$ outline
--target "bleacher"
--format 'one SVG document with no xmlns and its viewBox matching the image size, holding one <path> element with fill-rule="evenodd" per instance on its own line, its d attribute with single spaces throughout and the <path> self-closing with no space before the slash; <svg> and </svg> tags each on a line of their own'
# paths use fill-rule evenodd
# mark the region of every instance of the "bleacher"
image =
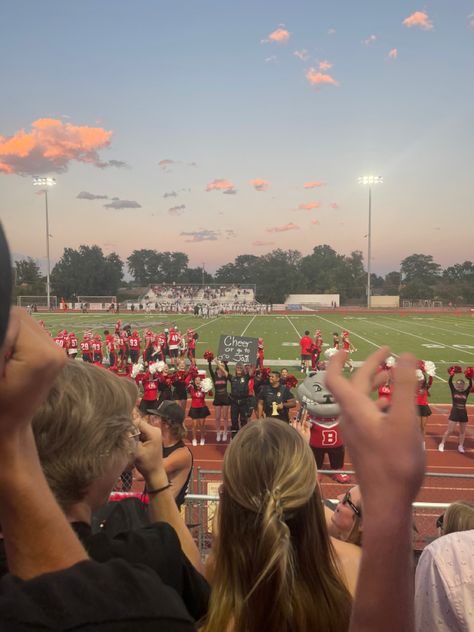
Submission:
<svg viewBox="0 0 474 632">
<path fill-rule="evenodd" d="M 256 303 L 256 299 L 255 286 L 230 285 L 222 284 L 196 285 L 198 284 L 161 284 L 150 286 L 146 293 L 140 298 L 140 302 L 144 304 L 174 304 L 178 303 L 182 306 L 191 306 L 199 304 L 208 304 L 226 309 L 231 309 L 236 305 L 251 305 Z"/>
</svg>

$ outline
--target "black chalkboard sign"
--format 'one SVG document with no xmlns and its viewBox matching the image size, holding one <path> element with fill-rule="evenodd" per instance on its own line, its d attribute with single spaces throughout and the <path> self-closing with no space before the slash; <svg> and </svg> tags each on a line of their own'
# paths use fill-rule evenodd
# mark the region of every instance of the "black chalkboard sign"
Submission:
<svg viewBox="0 0 474 632">
<path fill-rule="evenodd" d="M 222 361 L 233 362 L 241 362 L 245 364 L 256 364 L 258 345 L 258 339 L 256 338 L 239 336 L 228 334 L 230 335 L 221 335 L 219 343 L 218 354 Z"/>
</svg>

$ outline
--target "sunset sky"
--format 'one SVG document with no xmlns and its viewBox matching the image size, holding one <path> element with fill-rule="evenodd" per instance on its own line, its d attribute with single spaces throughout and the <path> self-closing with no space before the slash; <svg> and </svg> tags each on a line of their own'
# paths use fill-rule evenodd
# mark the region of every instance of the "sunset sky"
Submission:
<svg viewBox="0 0 474 632">
<path fill-rule="evenodd" d="M 173 0 L 84 0 L 80 2 L 19 0 L 2 5 L 0 132 L 0 213 L 14 254 L 42 259 L 45 255 L 44 198 L 32 185 L 32 175 L 54 176 L 58 183 L 49 193 L 52 260 L 60 258 L 63 248 L 95 243 L 126 258 L 134 249 L 180 250 L 189 254 L 191 266 L 203 265 L 210 271 L 244 253 L 263 254 L 275 248 L 295 248 L 307 255 L 314 246 L 326 243 L 342 254 L 359 248 L 366 256 L 368 193 L 356 178 L 369 173 L 383 176 L 384 183 L 373 188 L 373 270 L 380 274 L 397 269 L 402 258 L 415 252 L 430 254 L 443 266 L 474 258 L 474 0 L 442 0 L 382 2 L 375 0 L 321 2 L 297 0 Z"/>
</svg>

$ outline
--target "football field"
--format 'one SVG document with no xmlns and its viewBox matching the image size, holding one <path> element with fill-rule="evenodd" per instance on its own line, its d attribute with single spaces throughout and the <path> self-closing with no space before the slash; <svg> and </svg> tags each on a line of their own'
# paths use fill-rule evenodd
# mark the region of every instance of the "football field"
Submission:
<svg viewBox="0 0 474 632">
<path fill-rule="evenodd" d="M 127 313 L 120 314 L 90 313 L 73 313 L 35 314 L 34 318 L 44 320 L 46 325 L 54 334 L 63 329 L 74 331 L 79 339 L 85 329 L 92 329 L 94 333 L 103 333 L 105 328 L 113 329 L 118 318 L 141 332 L 148 327 L 157 332 L 174 323 L 184 332 L 190 326 L 199 333 L 196 357 L 201 360 L 205 350 L 209 349 L 217 353 L 220 334 L 230 334 L 264 338 L 265 350 L 265 362 L 267 366 L 281 367 L 285 366 L 299 378 L 299 339 L 307 329 L 313 336 L 315 329 L 320 329 L 326 349 L 332 342 L 332 334 L 347 328 L 350 332 L 350 339 L 357 350 L 352 357 L 355 364 L 362 361 L 367 355 L 382 345 L 389 345 L 394 356 L 409 350 L 420 359 L 433 361 L 437 368 L 437 376 L 432 387 L 430 401 L 434 403 L 448 403 L 450 398 L 447 369 L 451 364 L 460 364 L 463 368 L 474 365 L 474 318 L 469 314 L 457 315 L 445 313 L 428 315 L 412 313 L 390 314 L 351 314 L 335 312 L 305 315 L 221 315 L 207 320 L 189 315 L 179 315 Z"/>
</svg>

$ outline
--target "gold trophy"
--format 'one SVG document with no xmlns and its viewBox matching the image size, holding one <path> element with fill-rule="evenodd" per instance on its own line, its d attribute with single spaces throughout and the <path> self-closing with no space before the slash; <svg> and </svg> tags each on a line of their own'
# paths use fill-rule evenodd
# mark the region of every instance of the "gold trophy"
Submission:
<svg viewBox="0 0 474 632">
<path fill-rule="evenodd" d="M 278 416 L 279 414 L 278 407 L 278 403 L 276 402 L 272 402 L 272 412 L 271 416 Z"/>
</svg>

